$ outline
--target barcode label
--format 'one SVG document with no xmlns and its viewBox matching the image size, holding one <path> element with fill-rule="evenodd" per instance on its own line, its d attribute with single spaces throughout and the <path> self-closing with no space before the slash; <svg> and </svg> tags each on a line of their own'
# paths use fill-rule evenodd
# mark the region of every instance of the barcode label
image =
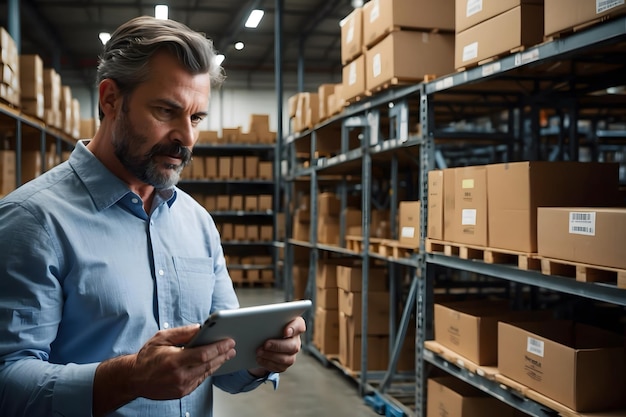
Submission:
<svg viewBox="0 0 626 417">
<path fill-rule="evenodd" d="M 531 337 L 527 337 L 527 350 L 528 352 L 536 355 L 542 357 L 544 356 L 544 342 L 540 340 Z"/>
<path fill-rule="evenodd" d="M 624 4 L 624 0 L 596 0 L 596 12 L 597 14 L 602 13 L 611 9 L 619 6 Z"/>
<path fill-rule="evenodd" d="M 466 17 L 469 17 L 473 15 L 482 11 L 483 7 L 482 0 L 468 0 L 466 7 Z"/>
<path fill-rule="evenodd" d="M 569 212 L 569 233 L 574 234 L 591 236 L 595 236 L 596 226 L 596 212 Z"/>
</svg>

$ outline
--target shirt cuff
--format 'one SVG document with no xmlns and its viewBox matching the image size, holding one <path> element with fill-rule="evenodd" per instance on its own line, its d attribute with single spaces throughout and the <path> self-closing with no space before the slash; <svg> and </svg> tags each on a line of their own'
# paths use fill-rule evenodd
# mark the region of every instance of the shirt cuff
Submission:
<svg viewBox="0 0 626 417">
<path fill-rule="evenodd" d="M 96 369 L 100 363 L 94 363 L 84 365 L 70 364 L 66 365 L 61 372 L 54 386 L 52 407 L 54 416 L 77 417 L 91 416 L 93 403 L 93 385 Z"/>
</svg>

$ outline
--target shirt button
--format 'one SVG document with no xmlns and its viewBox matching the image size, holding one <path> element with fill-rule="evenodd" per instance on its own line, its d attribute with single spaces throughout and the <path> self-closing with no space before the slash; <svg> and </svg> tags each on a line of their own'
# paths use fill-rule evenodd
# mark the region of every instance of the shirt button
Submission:
<svg viewBox="0 0 626 417">
<path fill-rule="evenodd" d="M 164 272 L 161 268 L 158 272 L 159 275 L 162 276 L 164 275 Z"/>
<path fill-rule="evenodd" d="M 166 322 L 163 324 L 163 328 L 165 329 L 168 329 L 169 328 L 169 324 L 170 323 Z"/>
<path fill-rule="evenodd" d="M 188 412 L 186 412 L 185 415 L 185 417 L 190 417 L 190 413 Z"/>
<path fill-rule="evenodd" d="M 139 200 L 136 198 L 132 198 L 131 201 L 135 204 L 139 203 Z"/>
</svg>

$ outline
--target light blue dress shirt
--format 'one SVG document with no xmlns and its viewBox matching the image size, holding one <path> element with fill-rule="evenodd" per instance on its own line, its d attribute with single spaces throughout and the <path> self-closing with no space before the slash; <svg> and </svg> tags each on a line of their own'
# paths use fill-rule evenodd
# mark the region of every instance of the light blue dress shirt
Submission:
<svg viewBox="0 0 626 417">
<path fill-rule="evenodd" d="M 238 302 L 227 270 L 218 232 L 210 215 L 186 193 L 176 188 L 162 191 L 156 197 L 150 215 L 144 211 L 141 199 L 97 160 L 80 141 L 67 161 L 21 187 L 0 201 L 0 364 L 0 412 L 1 416 L 44 416 L 85 417 L 91 415 L 94 374 L 98 363 L 112 357 L 137 352 L 158 330 L 202 322 L 214 310 L 238 307 Z M 246 370 L 233 374 L 210 378 L 191 394 L 179 400 L 156 401 L 140 398 L 117 410 L 112 416 L 163 416 L 201 417 L 212 416 L 212 384 L 232 393 L 248 391 L 262 383 L 265 379 L 254 379 Z M 278 374 L 272 374 L 269 378 L 276 387 Z"/>
</svg>

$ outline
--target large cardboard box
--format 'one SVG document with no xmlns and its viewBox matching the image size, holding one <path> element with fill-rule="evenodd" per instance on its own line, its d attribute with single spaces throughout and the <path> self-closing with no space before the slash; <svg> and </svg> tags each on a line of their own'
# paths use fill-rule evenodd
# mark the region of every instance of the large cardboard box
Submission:
<svg viewBox="0 0 626 417">
<path fill-rule="evenodd" d="M 454 168 L 454 216 L 452 220 L 452 236 L 445 238 L 454 242 L 484 246 L 489 246 L 488 238 L 487 177 L 485 166 L 472 166 L 464 167 Z"/>
<path fill-rule="evenodd" d="M 469 384 L 453 376 L 443 376 L 441 377 L 429 378 L 427 384 L 427 412 L 426 417 L 440 417 L 444 416 L 457 417 L 484 417 L 488 416 L 499 417 L 514 417 L 514 409 L 505 403 L 483 392 Z"/>
<path fill-rule="evenodd" d="M 543 4 L 544 0 L 456 0 L 455 7 L 455 27 L 456 32 L 460 32 L 486 20 L 491 18 L 516 7 L 522 4 Z"/>
<path fill-rule="evenodd" d="M 444 239 L 443 233 L 444 211 L 444 196 L 443 191 L 444 187 L 442 170 L 433 170 L 428 172 L 428 177 L 427 224 L 427 237 L 433 239 L 441 240 Z"/>
<path fill-rule="evenodd" d="M 587 207 L 575 208 L 543 208 L 538 208 L 537 229 L 538 253 L 542 256 L 576 262 L 622 269 L 626 269 L 626 247 L 623 242 L 626 235 L 626 208 L 591 208 Z"/>
<path fill-rule="evenodd" d="M 339 307 L 339 291 L 337 287 L 331 288 L 324 288 L 316 287 L 316 306 L 319 307 L 331 310 L 337 310 Z"/>
<path fill-rule="evenodd" d="M 417 248 L 420 242 L 420 225 L 421 201 L 401 201 L 399 204 L 399 242 L 403 244 L 412 245 Z"/>
<path fill-rule="evenodd" d="M 396 31 L 389 34 L 381 41 L 366 52 L 366 90 L 370 91 L 395 80 L 408 81 L 422 81 L 426 75 L 444 75 L 454 71 L 454 34 L 409 31 Z M 410 55 L 405 52 L 411 50 Z"/>
<path fill-rule="evenodd" d="M 363 10 L 361 7 L 357 7 L 347 16 L 340 22 L 341 28 L 341 59 L 342 65 L 346 65 L 359 55 L 361 54 L 364 48 L 363 41 L 363 22 L 362 18 L 363 14 Z"/>
<path fill-rule="evenodd" d="M 313 340 L 314 344 L 319 348 L 320 352 L 326 355 L 339 353 L 339 315 L 338 310 L 331 310 L 318 307 L 316 308 L 314 325 Z"/>
<path fill-rule="evenodd" d="M 443 238 L 447 241 L 454 241 L 456 232 L 455 227 L 455 212 L 456 208 L 455 201 L 455 192 L 456 170 L 452 168 L 443 170 Z"/>
<path fill-rule="evenodd" d="M 43 82 L 43 62 L 40 56 L 35 54 L 30 55 L 20 55 L 20 71 L 21 97 L 31 99 L 39 99 L 43 102 L 44 83 Z"/>
<path fill-rule="evenodd" d="M 618 165 L 610 163 L 525 161 L 514 163 L 493 164 L 487 166 L 489 228 L 489 243 L 491 247 L 531 253 L 537 252 L 537 207 L 572 206 L 612 206 L 618 202 Z"/>
<path fill-rule="evenodd" d="M 545 35 L 548 36 L 579 26 L 626 13 L 626 4 L 622 1 L 576 0 L 545 0 Z"/>
<path fill-rule="evenodd" d="M 339 315 L 339 361 L 347 368 L 353 371 L 361 371 L 362 352 L 361 349 L 362 341 L 362 337 L 367 337 L 367 345 L 368 349 L 367 360 L 367 370 L 387 370 L 389 354 L 389 339 L 387 336 L 371 335 L 364 336 L 360 335 L 360 323 L 357 325 L 353 319 L 340 312 Z"/>
<path fill-rule="evenodd" d="M 369 291 L 367 294 L 367 329 L 368 335 L 385 335 L 389 334 L 389 315 L 390 309 L 389 296 L 389 292 L 385 291 Z M 362 330 L 363 311 L 362 292 L 351 292 L 340 289 L 338 291 L 338 308 L 340 312 L 353 319 L 356 327 L 355 334 L 361 334 Z"/>
<path fill-rule="evenodd" d="M 498 331 L 498 371 L 504 375 L 578 412 L 603 411 L 623 405 L 625 397 L 624 368 L 625 353 L 623 337 L 598 329 L 577 323 L 556 321 L 527 322 L 511 324 L 500 321 Z"/>
<path fill-rule="evenodd" d="M 478 365 L 496 365 L 498 357 L 497 334 L 499 321 L 515 321 L 532 320 L 541 317 L 549 318 L 550 314 L 548 311 L 511 311 L 508 300 L 469 300 L 467 301 L 454 301 L 437 303 L 434 307 L 434 321 L 435 341 L 459 354 Z"/>
<path fill-rule="evenodd" d="M 398 28 L 407 29 L 438 29 L 442 31 L 454 31 L 454 0 L 440 0 L 436 1 L 426 0 L 371 0 L 363 5 L 363 43 L 368 47 L 373 46 L 388 33 Z"/>
<path fill-rule="evenodd" d="M 365 71 L 365 55 L 361 55 L 353 61 L 343 67 L 342 74 L 342 87 L 341 91 L 343 100 L 350 101 L 358 97 L 364 96 L 366 90 Z"/>
<path fill-rule="evenodd" d="M 363 271 L 361 266 L 356 266 L 338 265 L 336 268 L 336 285 L 341 289 L 351 292 L 358 292 L 362 291 L 362 281 Z M 387 268 L 376 267 L 370 266 L 368 273 L 368 291 L 386 291 L 387 287 L 386 276 Z"/>
<path fill-rule="evenodd" d="M 530 47 L 543 41 L 543 6 L 534 4 L 523 4 L 456 34 L 455 45 L 455 68 L 460 69 L 480 62 L 486 59 L 502 55 L 521 47 Z"/>
<path fill-rule="evenodd" d="M 5 195 L 9 193 L 15 189 L 16 183 L 16 155 L 15 151 L 11 150 L 0 150 L 0 194 Z"/>
</svg>

